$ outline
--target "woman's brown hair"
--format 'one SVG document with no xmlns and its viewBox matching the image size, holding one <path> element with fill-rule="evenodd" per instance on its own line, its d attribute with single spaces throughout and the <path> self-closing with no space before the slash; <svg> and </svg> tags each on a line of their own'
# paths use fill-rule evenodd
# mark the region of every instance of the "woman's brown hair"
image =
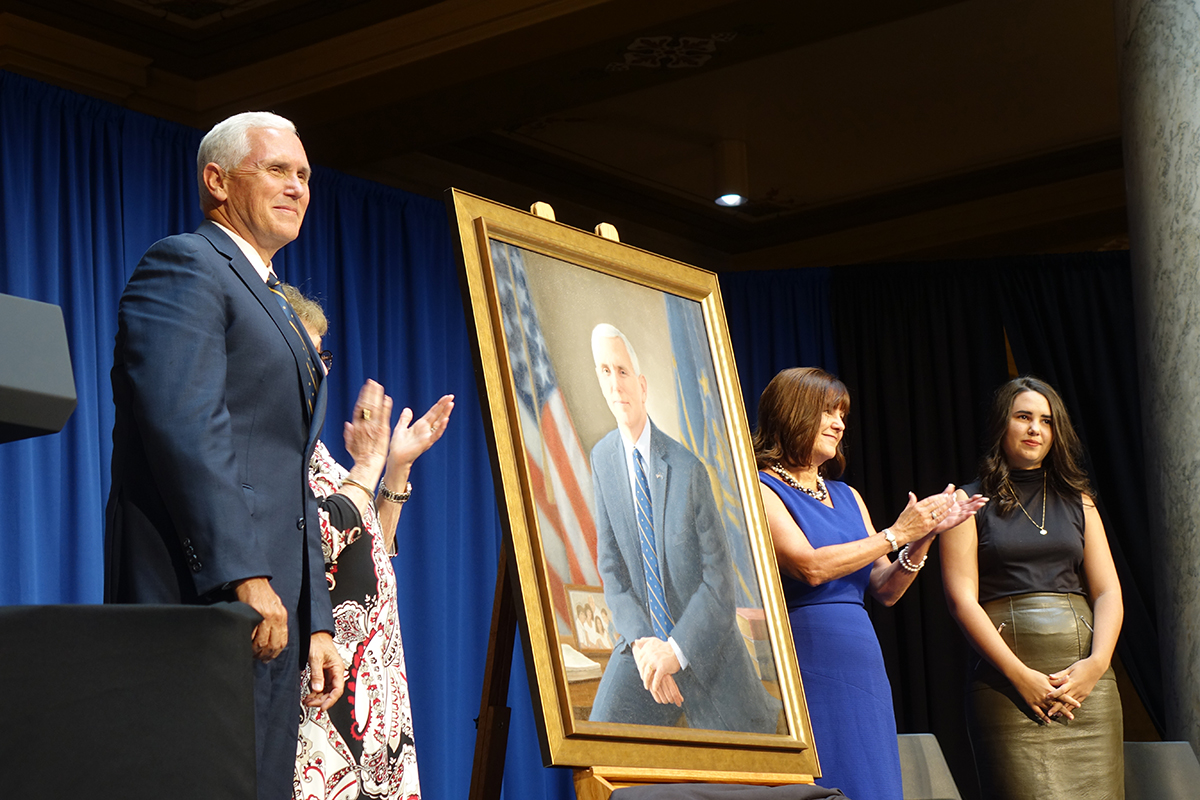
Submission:
<svg viewBox="0 0 1200 800">
<path fill-rule="evenodd" d="M 1014 402 L 1019 395 L 1028 391 L 1036 392 L 1046 398 L 1050 408 L 1053 439 L 1049 452 L 1043 463 L 1049 490 L 1066 500 L 1083 494 L 1094 495 L 1082 464 L 1083 458 L 1082 445 L 1073 427 L 1068 413 L 1060 395 L 1047 383 L 1033 376 L 1022 376 L 1005 383 L 997 390 L 988 416 L 985 440 L 987 447 L 980 464 L 980 477 L 982 484 L 982 493 L 998 504 L 1000 514 L 1006 517 L 1015 511 L 1018 502 L 1009 478 L 1010 472 L 1003 447 Z"/>
<path fill-rule="evenodd" d="M 809 466 L 813 444 L 820 430 L 823 412 L 836 409 L 849 414 L 850 400 L 846 386 L 835 376 L 818 368 L 791 368 L 779 372 L 764 390 L 759 400 L 757 425 L 753 435 L 753 442 L 756 464 L 759 469 L 769 469 L 774 463 L 789 468 Z M 819 467 L 821 477 L 838 478 L 844 470 L 846 462 L 841 441 L 834 457 Z"/>
</svg>

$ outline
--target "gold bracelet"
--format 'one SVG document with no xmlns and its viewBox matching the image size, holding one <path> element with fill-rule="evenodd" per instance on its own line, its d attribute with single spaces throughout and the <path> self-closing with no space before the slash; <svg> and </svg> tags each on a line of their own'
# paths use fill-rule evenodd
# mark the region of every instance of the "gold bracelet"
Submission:
<svg viewBox="0 0 1200 800">
<path fill-rule="evenodd" d="M 374 493 L 366 486 L 348 477 L 347 477 L 342 480 L 342 485 L 348 484 L 360 489 L 366 493 L 369 498 L 374 498 Z"/>
<path fill-rule="evenodd" d="M 385 481 L 381 480 L 378 491 L 379 495 L 384 499 L 393 503 L 402 504 L 409 500 L 412 490 L 412 483 L 407 481 L 405 491 L 401 493 L 394 492 L 388 489 Z"/>
</svg>

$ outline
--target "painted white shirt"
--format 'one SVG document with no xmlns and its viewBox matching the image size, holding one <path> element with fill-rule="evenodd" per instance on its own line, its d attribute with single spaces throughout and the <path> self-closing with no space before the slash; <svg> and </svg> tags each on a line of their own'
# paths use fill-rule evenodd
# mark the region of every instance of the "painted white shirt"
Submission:
<svg viewBox="0 0 1200 800">
<path fill-rule="evenodd" d="M 637 482 L 634 461 L 634 448 L 641 454 L 647 474 L 647 480 L 649 484 L 651 466 L 649 454 L 650 452 L 651 426 L 648 416 L 642 431 L 636 442 L 631 442 L 625 431 L 618 429 L 623 443 L 628 476 L 630 481 L 631 496 L 636 498 L 637 490 Z M 668 641 L 680 664 L 681 669 L 686 669 L 689 662 L 674 638 L 669 636 Z"/>
</svg>

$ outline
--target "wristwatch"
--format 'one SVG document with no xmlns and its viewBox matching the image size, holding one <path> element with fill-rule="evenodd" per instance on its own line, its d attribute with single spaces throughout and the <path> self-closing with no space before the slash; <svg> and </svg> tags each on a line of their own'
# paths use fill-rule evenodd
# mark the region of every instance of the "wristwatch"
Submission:
<svg viewBox="0 0 1200 800">
<path fill-rule="evenodd" d="M 881 533 L 890 545 L 892 552 L 896 552 L 900 547 L 895 536 L 889 528 L 885 528 Z"/>
<path fill-rule="evenodd" d="M 404 491 L 399 493 L 390 490 L 387 486 L 385 482 L 381 480 L 378 489 L 378 494 L 386 500 L 393 503 L 402 504 L 408 501 L 411 495 L 412 489 L 411 482 L 407 482 Z"/>
</svg>

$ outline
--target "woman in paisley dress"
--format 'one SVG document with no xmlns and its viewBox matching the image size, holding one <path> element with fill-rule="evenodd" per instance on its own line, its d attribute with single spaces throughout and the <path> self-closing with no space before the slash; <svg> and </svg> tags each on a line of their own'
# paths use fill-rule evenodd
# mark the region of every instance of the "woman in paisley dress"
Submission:
<svg viewBox="0 0 1200 800">
<path fill-rule="evenodd" d="M 334 641 L 347 668 L 345 696 L 327 712 L 305 708 L 300 727 L 293 795 L 296 800 L 419 800 L 420 794 L 412 718 L 396 598 L 396 577 L 389 557 L 396 555 L 395 534 L 403 503 L 412 491 L 408 479 L 413 462 L 444 434 L 453 405 L 453 396 L 444 396 L 420 419 L 413 423 L 413 412 L 405 408 L 389 438 L 392 403 L 379 384 L 369 380 L 360 392 L 351 421 L 344 425 L 345 446 L 355 463 L 349 471 L 335 461 L 323 443 L 318 442 L 310 462 L 310 487 L 322 501 L 321 520 L 324 556 L 335 621 Z M 283 288 L 319 352 L 328 326 L 320 306 L 288 285 Z M 327 369 L 332 356 L 326 350 L 321 355 Z M 304 672 L 301 689 L 307 684 L 308 674 Z"/>
</svg>

